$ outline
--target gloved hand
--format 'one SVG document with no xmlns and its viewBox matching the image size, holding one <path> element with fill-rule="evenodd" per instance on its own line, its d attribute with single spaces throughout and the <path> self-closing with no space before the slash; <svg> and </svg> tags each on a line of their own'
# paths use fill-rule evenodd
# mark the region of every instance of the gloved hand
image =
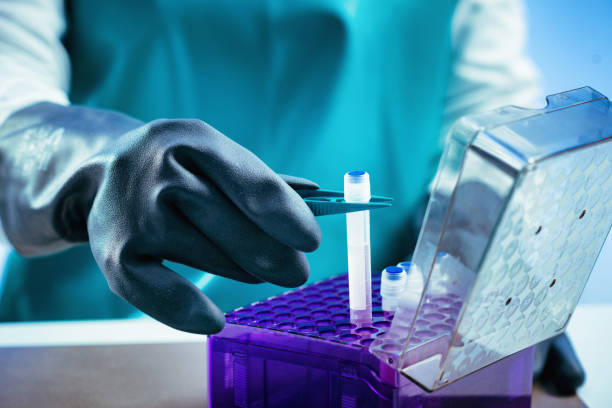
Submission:
<svg viewBox="0 0 612 408">
<path fill-rule="evenodd" d="M 201 121 L 193 120 L 159 120 L 146 124 L 118 113 L 82 107 L 68 107 L 47 103 L 41 103 L 17 112 L 6 121 L 0 130 L 0 218 L 7 237 L 20 253 L 27 256 L 47 254 L 87 241 L 112 291 L 154 318 L 177 329 L 197 333 L 215 333 L 224 326 L 224 315 L 202 292 L 183 277 L 162 265 L 163 259 L 180 263 L 235 280 L 253 283 L 265 281 L 288 287 L 298 286 L 306 281 L 310 269 L 303 251 L 314 251 L 319 246 L 321 233 L 313 214 L 291 186 L 250 152 Z M 288 182 L 309 188 L 318 188 L 315 184 L 303 179 L 287 178 Z"/>
</svg>

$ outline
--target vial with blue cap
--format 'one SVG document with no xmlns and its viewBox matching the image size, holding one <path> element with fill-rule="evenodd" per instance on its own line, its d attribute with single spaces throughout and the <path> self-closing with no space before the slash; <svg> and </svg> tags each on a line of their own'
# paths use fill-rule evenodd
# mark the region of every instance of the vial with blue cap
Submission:
<svg viewBox="0 0 612 408">
<path fill-rule="evenodd" d="M 372 320 L 371 301 L 371 261 L 370 238 L 370 223 L 369 210 L 346 213 L 347 233 L 348 270 L 350 318 L 353 323 L 368 323 Z M 344 200 L 348 203 L 368 203 L 371 198 L 369 173 L 362 171 L 352 171 L 344 174 Z"/>
<path fill-rule="evenodd" d="M 382 271 L 380 292 L 382 299 L 382 307 L 383 311 L 391 312 L 395 312 L 406 287 L 406 272 L 401 267 L 393 266 L 388 266 Z"/>
</svg>

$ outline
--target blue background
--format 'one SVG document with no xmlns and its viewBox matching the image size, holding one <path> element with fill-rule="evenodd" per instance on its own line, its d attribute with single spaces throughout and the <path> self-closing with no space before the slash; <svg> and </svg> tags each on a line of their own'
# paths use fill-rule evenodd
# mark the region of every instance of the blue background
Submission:
<svg viewBox="0 0 612 408">
<path fill-rule="evenodd" d="M 528 51 L 540 69 L 542 84 L 546 93 L 552 93 L 589 85 L 608 97 L 612 97 L 612 0 L 587 0 L 583 1 L 571 0 L 532 0 L 527 2 L 529 33 Z"/>
<path fill-rule="evenodd" d="M 529 31 L 528 52 L 540 70 L 543 93 L 546 95 L 588 85 L 612 99 L 612 0 L 532 0 L 526 2 L 527 6 Z M 610 233 L 581 299 L 581 303 L 593 303 L 612 302 L 612 238 Z"/>
</svg>

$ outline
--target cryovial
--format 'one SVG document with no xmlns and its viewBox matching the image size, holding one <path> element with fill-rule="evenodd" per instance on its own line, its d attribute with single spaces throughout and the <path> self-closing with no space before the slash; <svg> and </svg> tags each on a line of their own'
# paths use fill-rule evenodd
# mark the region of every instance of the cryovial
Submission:
<svg viewBox="0 0 612 408">
<path fill-rule="evenodd" d="M 382 300 L 382 311 L 394 312 L 403 293 L 406 289 L 407 278 L 406 273 L 401 267 L 393 266 L 389 266 L 382 271 L 380 293 Z"/>
<path fill-rule="evenodd" d="M 370 214 L 368 210 L 346 213 L 347 237 L 348 267 L 349 299 L 351 320 L 355 322 L 371 322 L 371 261 L 370 238 Z M 369 173 L 362 171 L 352 171 L 345 174 L 344 179 L 344 198 L 347 203 L 368 203 L 371 198 Z"/>
</svg>

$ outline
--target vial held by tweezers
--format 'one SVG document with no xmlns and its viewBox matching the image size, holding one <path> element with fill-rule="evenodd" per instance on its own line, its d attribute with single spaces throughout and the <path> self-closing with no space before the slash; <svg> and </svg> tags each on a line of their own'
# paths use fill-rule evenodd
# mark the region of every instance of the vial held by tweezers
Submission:
<svg viewBox="0 0 612 408">
<path fill-rule="evenodd" d="M 368 322 L 372 321 L 371 298 L 371 267 L 370 244 L 370 226 L 369 211 L 346 213 L 347 227 L 348 271 L 350 318 L 352 322 Z M 366 203 L 371 199 L 369 174 L 364 171 L 353 171 L 344 174 L 344 201 L 349 202 Z"/>
</svg>

